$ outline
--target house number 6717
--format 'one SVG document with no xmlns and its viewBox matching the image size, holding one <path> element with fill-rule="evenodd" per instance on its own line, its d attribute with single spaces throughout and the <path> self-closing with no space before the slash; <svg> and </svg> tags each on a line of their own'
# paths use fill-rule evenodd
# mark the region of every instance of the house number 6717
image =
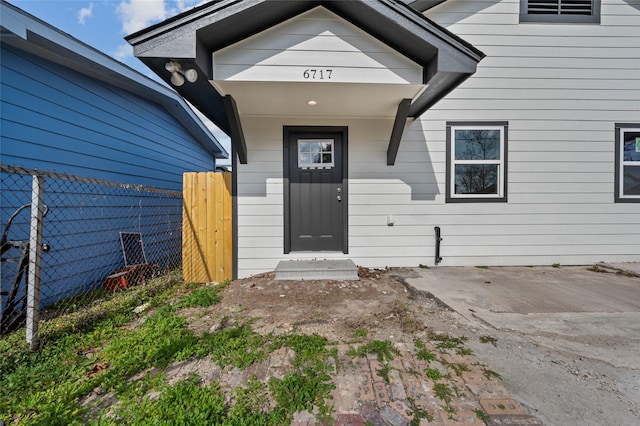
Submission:
<svg viewBox="0 0 640 426">
<path fill-rule="evenodd" d="M 314 80 L 320 80 L 331 79 L 332 74 L 333 70 L 331 69 L 306 69 L 303 73 L 303 78 L 307 80 L 309 79 Z"/>
</svg>

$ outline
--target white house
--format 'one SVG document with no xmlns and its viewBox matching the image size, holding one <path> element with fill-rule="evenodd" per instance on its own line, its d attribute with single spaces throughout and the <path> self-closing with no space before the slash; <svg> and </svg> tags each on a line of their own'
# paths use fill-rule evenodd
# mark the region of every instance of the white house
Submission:
<svg viewBox="0 0 640 426">
<path fill-rule="evenodd" d="M 397 0 L 317 1 L 222 0 L 208 3 L 127 37 L 137 56 L 232 137 L 234 152 L 234 256 L 237 277 L 275 269 L 279 261 L 290 259 L 349 259 L 368 267 L 432 265 L 507 265 L 586 264 L 599 261 L 640 261 L 640 0 L 495 0 L 401 1 Z"/>
</svg>

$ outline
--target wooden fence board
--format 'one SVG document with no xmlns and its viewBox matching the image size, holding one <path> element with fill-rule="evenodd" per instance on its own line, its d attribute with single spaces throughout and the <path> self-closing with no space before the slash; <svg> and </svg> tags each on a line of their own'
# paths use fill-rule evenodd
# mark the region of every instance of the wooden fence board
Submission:
<svg viewBox="0 0 640 426">
<path fill-rule="evenodd" d="M 183 181 L 183 197 L 184 201 L 183 216 L 183 279 L 188 282 L 219 282 L 232 278 L 232 220 L 231 197 L 231 173 L 200 172 L 202 173 L 185 173 Z"/>
</svg>

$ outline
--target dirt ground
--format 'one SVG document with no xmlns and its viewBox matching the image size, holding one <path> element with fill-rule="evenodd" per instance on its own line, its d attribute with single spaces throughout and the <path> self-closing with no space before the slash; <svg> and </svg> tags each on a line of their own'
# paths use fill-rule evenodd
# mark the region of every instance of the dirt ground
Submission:
<svg viewBox="0 0 640 426">
<path fill-rule="evenodd" d="M 572 355 L 541 347 L 521 333 L 497 330 L 482 323 L 469 321 L 434 298 L 414 290 L 403 280 L 416 277 L 417 271 L 410 269 L 379 270 L 360 268 L 358 281 L 276 281 L 273 273 L 267 273 L 232 282 L 224 292 L 222 303 L 201 312 L 196 321 L 190 321 L 191 328 L 200 333 L 220 329 L 224 317 L 232 317 L 236 320 L 253 319 L 253 329 L 261 333 L 287 333 L 293 331 L 307 334 L 318 333 L 335 344 L 351 343 L 356 330 L 368 330 L 367 340 L 389 340 L 397 343 L 412 342 L 418 339 L 429 340 L 430 334 L 447 334 L 454 337 L 468 337 L 467 345 L 480 361 L 502 376 L 504 385 L 527 411 L 549 425 L 583 424 L 588 425 L 612 424 L 627 425 L 636 424 L 638 418 L 637 403 L 631 402 L 639 392 L 637 370 L 624 371 Z M 494 337 L 498 345 L 486 344 L 480 337 Z"/>
<path fill-rule="evenodd" d="M 190 325 L 198 333 L 215 329 L 225 316 L 255 320 L 251 328 L 262 334 L 295 331 L 307 334 L 317 333 L 335 344 L 353 341 L 353 332 L 363 328 L 368 331 L 368 339 L 408 342 L 425 337 L 431 332 L 437 333 L 444 332 L 443 327 L 449 327 L 452 311 L 440 305 L 437 300 L 413 292 L 403 283 L 403 279 L 416 273 L 409 269 L 380 270 L 360 268 L 358 281 L 311 280 L 307 281 L 276 281 L 274 272 L 266 273 L 235 281 L 225 290 L 222 303 Z"/>
</svg>

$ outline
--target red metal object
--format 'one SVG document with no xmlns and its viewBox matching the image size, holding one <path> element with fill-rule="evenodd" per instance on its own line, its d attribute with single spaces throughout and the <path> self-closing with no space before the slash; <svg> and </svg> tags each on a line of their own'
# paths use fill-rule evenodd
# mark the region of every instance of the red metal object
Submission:
<svg viewBox="0 0 640 426">
<path fill-rule="evenodd" d="M 159 267 L 155 264 L 138 264 L 140 265 L 135 265 L 118 268 L 105 278 L 104 283 L 104 287 L 110 290 L 119 290 L 128 288 L 137 285 L 142 284 L 149 279 L 156 275 Z"/>
</svg>

